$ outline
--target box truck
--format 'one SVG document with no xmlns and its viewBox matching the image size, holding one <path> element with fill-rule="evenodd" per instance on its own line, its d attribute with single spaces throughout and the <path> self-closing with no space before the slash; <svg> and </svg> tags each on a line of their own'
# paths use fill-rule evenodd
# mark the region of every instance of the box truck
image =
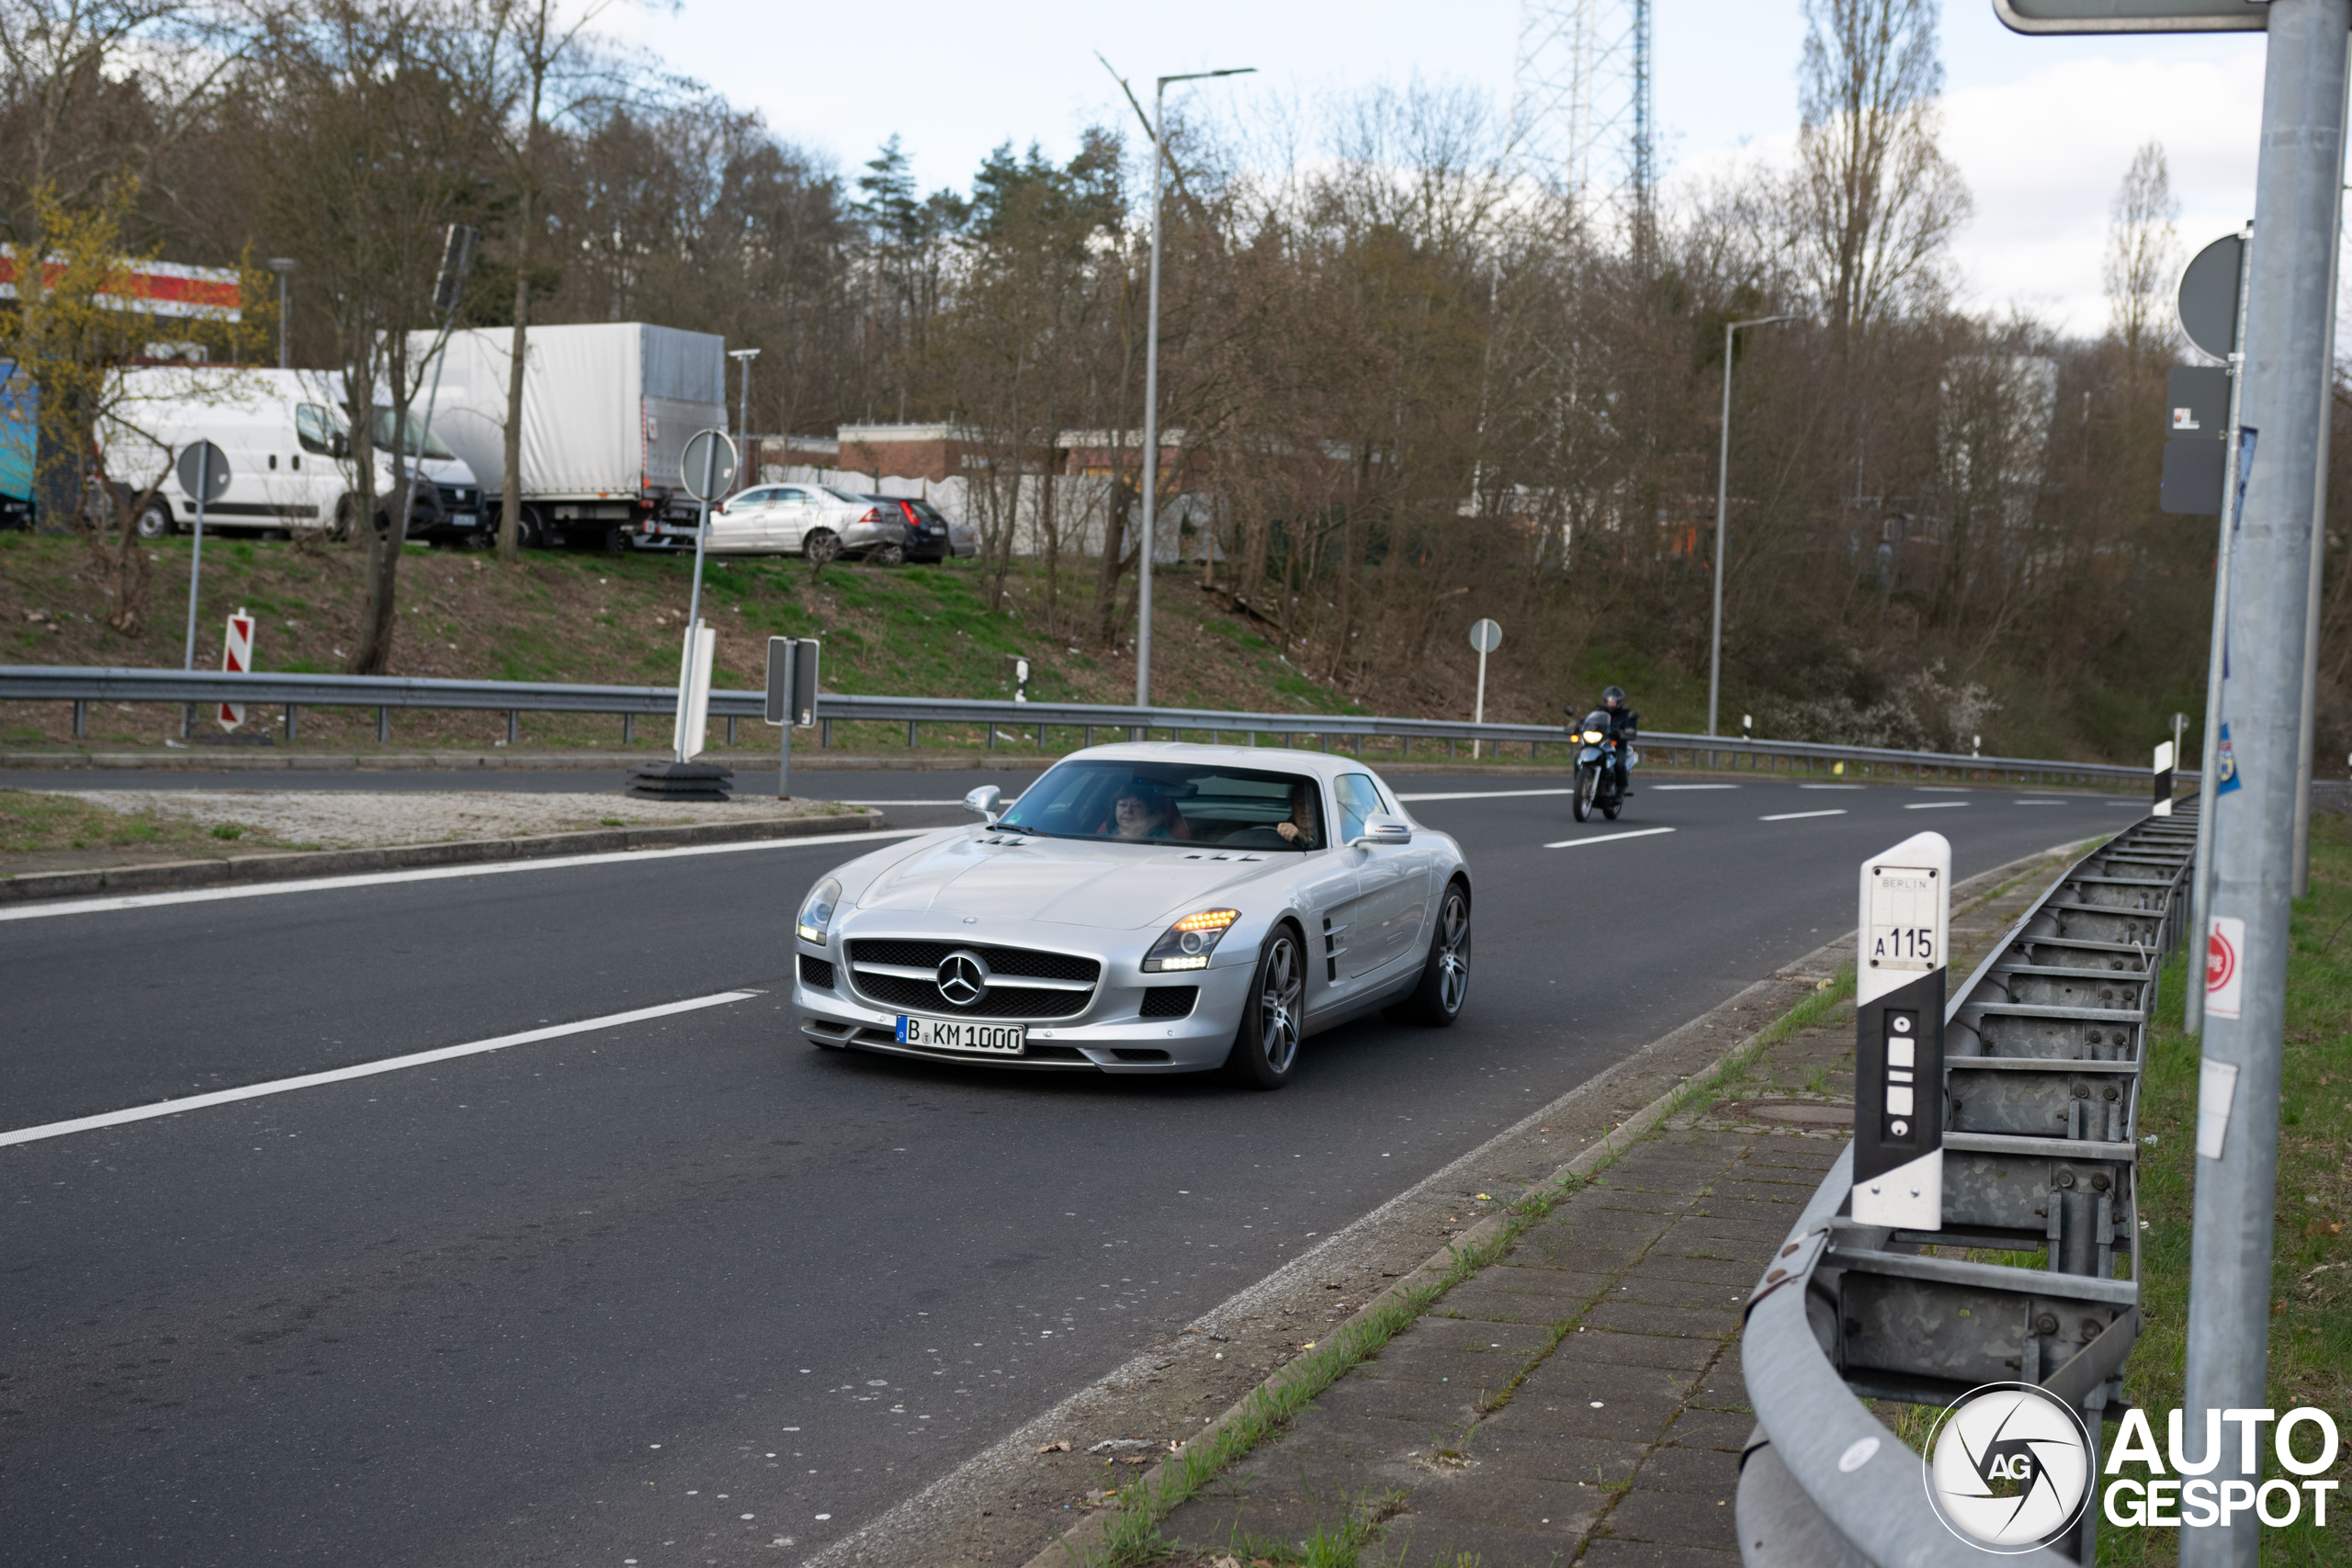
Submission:
<svg viewBox="0 0 2352 1568">
<path fill-rule="evenodd" d="M 350 536 L 356 521 L 356 491 L 341 374 L 324 371 L 170 367 L 127 370 L 120 399 L 99 432 L 111 478 L 138 491 L 172 466 L 182 447 L 198 439 L 213 441 L 228 460 L 232 479 L 224 495 L 206 505 L 207 529 L 252 530 Z M 466 464 L 424 428 L 424 409 L 415 408 L 407 424 L 408 468 L 421 478 L 413 493 L 407 538 L 470 545 L 489 538 L 479 484 Z M 136 522 L 141 536 L 158 537 L 193 528 L 197 503 L 167 478 Z M 392 502 L 393 409 L 380 402 L 373 409 L 376 522 L 385 527 Z"/>
<path fill-rule="evenodd" d="M 726 429 L 724 339 L 717 335 L 630 322 L 531 327 L 527 333 L 522 412 L 519 537 L 522 543 L 595 543 L 608 547 L 666 547 L 683 535 L 690 545 L 697 513 L 682 484 L 680 468 L 685 444 L 701 428 Z M 435 334 L 419 333 L 411 341 L 429 389 L 439 376 L 434 428 L 479 479 L 492 515 L 502 504 L 512 331 L 494 327 L 453 333 L 436 365 L 428 362 Z"/>
<path fill-rule="evenodd" d="M 0 360 L 0 528 L 30 528 L 35 521 L 34 480 L 38 442 L 37 398 L 29 378 L 12 361 Z"/>
</svg>

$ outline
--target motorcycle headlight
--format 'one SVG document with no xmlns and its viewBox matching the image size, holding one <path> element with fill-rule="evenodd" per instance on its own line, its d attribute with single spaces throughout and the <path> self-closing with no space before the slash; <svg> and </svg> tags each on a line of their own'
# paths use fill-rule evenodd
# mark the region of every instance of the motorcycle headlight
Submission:
<svg viewBox="0 0 2352 1568">
<path fill-rule="evenodd" d="M 1213 909 L 1192 913 L 1174 923 L 1150 949 L 1141 965 L 1146 972 L 1193 970 L 1207 967 L 1213 951 L 1225 933 L 1238 919 L 1238 910 Z"/>
<path fill-rule="evenodd" d="M 1582 735 L 1582 739 L 1588 743 L 1598 744 L 1604 739 L 1602 732 L 1591 730 L 1585 730 Z"/>
<path fill-rule="evenodd" d="M 825 942 L 842 892 L 842 886 L 836 878 L 828 877 L 818 884 L 807 897 L 797 919 L 796 931 L 800 938 L 820 945 Z"/>
</svg>

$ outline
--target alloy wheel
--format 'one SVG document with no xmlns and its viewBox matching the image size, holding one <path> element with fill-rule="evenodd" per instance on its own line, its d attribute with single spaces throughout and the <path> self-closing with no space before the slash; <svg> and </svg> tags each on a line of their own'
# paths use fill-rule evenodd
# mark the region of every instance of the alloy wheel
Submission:
<svg viewBox="0 0 2352 1568">
<path fill-rule="evenodd" d="M 1303 977 L 1296 945 L 1287 934 L 1279 934 L 1267 951 L 1259 1005 L 1259 1042 L 1268 1070 L 1278 1076 L 1288 1072 L 1299 1045 L 1299 1006 L 1303 992 Z"/>
<path fill-rule="evenodd" d="M 1446 1014 L 1458 1012 L 1466 998 L 1471 957 L 1470 916 L 1466 902 L 1458 890 L 1450 890 L 1442 908 L 1438 936 L 1439 1000 Z"/>
</svg>

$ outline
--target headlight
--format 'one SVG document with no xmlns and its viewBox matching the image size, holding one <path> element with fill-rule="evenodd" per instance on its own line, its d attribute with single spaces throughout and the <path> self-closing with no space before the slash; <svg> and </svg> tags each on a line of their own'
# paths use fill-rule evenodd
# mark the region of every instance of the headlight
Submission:
<svg viewBox="0 0 2352 1568">
<path fill-rule="evenodd" d="M 802 939 L 820 944 L 824 943 L 842 893 L 842 886 L 836 878 L 827 877 L 815 886 L 805 900 L 797 919 L 797 933 Z"/>
<path fill-rule="evenodd" d="M 1598 744 L 1604 739 L 1603 732 L 1590 730 L 1583 731 L 1582 739 L 1588 743 Z"/>
<path fill-rule="evenodd" d="M 1225 932 L 1238 919 L 1238 910 L 1213 909 L 1193 913 L 1175 922 L 1150 949 L 1141 965 L 1146 973 L 1202 969 L 1208 965 L 1210 955 Z"/>
</svg>

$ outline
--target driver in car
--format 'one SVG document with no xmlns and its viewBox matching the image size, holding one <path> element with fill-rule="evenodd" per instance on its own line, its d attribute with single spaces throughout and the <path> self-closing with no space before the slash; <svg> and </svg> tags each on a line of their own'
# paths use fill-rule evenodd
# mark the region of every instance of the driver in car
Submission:
<svg viewBox="0 0 2352 1568">
<path fill-rule="evenodd" d="M 1275 831 L 1288 843 L 1304 850 L 1312 851 L 1317 848 L 1317 824 L 1311 784 L 1302 781 L 1292 785 L 1290 818 L 1275 824 Z"/>
</svg>

